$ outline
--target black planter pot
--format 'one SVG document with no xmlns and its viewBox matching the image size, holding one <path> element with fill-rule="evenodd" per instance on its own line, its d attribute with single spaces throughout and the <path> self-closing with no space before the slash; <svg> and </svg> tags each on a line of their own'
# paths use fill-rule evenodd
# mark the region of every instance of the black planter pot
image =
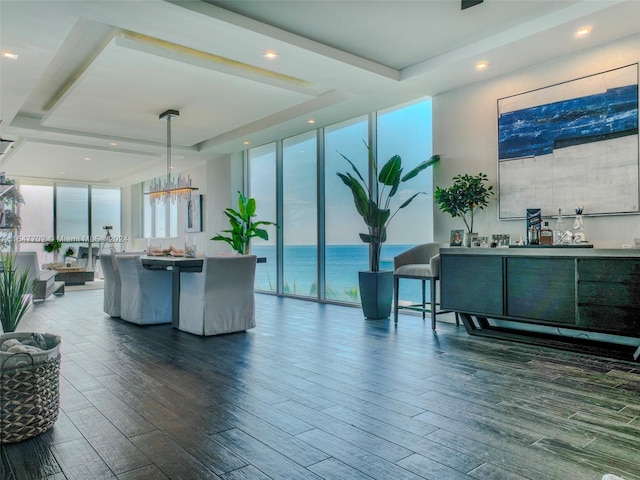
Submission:
<svg viewBox="0 0 640 480">
<path fill-rule="evenodd" d="M 381 271 L 377 272 L 367 271 L 360 271 L 359 276 L 360 295 L 364 316 L 368 319 L 386 319 L 390 317 L 393 293 L 393 271 Z"/>
</svg>

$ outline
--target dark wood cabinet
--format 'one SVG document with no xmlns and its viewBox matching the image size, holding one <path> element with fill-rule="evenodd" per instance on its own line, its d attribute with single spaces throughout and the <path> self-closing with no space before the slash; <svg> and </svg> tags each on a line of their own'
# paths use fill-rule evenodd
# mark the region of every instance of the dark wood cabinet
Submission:
<svg viewBox="0 0 640 480">
<path fill-rule="evenodd" d="M 577 259 L 577 275 L 578 291 L 577 300 L 578 312 L 577 327 L 599 331 L 636 336 L 640 337 L 640 259 L 624 259 L 607 258 L 603 259 Z"/>
<path fill-rule="evenodd" d="M 441 256 L 441 270 L 448 272 L 446 281 L 441 282 L 441 302 L 443 310 L 457 310 L 486 315 L 502 315 L 504 309 L 502 279 L 502 257 L 474 257 L 453 255 Z"/>
<path fill-rule="evenodd" d="M 550 324 L 575 325 L 575 263 L 574 259 L 539 258 L 505 257 L 506 267 L 505 277 L 506 281 L 505 290 L 507 300 L 505 316 L 531 320 Z"/>
<path fill-rule="evenodd" d="M 510 325 L 522 325 L 518 336 L 534 335 L 544 331 L 546 336 L 567 337 L 566 329 L 583 331 L 574 333 L 574 337 L 597 342 L 609 342 L 608 334 L 619 336 L 640 338 L 640 250 L 564 249 L 461 249 L 449 248 L 441 250 L 441 301 L 443 308 L 460 313 L 470 334 L 481 330 L 506 331 L 505 322 Z M 640 355 L 639 347 L 635 357 Z"/>
</svg>

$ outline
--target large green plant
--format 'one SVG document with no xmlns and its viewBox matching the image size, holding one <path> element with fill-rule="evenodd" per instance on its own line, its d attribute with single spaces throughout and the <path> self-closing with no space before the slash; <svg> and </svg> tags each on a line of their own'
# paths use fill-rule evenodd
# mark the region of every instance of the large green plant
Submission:
<svg viewBox="0 0 640 480">
<path fill-rule="evenodd" d="M 438 204 L 440 209 L 454 217 L 460 217 L 462 218 L 469 233 L 473 232 L 474 217 L 478 210 L 481 210 L 488 205 L 491 196 L 494 195 L 493 186 L 488 186 L 484 184 L 488 181 L 487 175 L 482 172 L 477 175 L 471 175 L 467 174 L 454 176 L 453 179 L 454 183 L 451 187 L 445 188 L 437 187 L 434 193 L 434 200 Z"/>
<path fill-rule="evenodd" d="M 5 333 L 14 332 L 30 305 L 31 284 L 29 280 L 28 268 L 20 273 L 16 272 L 15 258 L 10 254 L 0 254 L 0 263 L 1 267 L 0 278 L 0 322 Z"/>
<path fill-rule="evenodd" d="M 269 221 L 260 221 L 254 222 L 253 219 L 256 215 L 256 200 L 253 198 L 247 198 L 238 190 L 238 211 L 228 207 L 224 213 L 229 219 L 231 228 L 222 232 L 230 234 L 226 236 L 219 234 L 210 239 L 216 241 L 223 241 L 227 243 L 237 252 L 244 255 L 250 254 L 250 242 L 252 238 L 258 237 L 268 241 L 268 232 L 260 226 L 277 225 Z"/>
<path fill-rule="evenodd" d="M 351 166 L 355 176 L 349 172 L 337 174 L 341 179 L 351 190 L 357 212 L 363 219 L 368 229 L 368 233 L 360 233 L 359 235 L 362 241 L 371 245 L 372 253 L 370 257 L 370 270 L 377 273 L 380 269 L 380 254 L 382 245 L 386 240 L 386 233 L 390 222 L 400 209 L 405 208 L 419 195 L 426 192 L 418 192 L 412 195 L 391 213 L 390 204 L 391 200 L 399 190 L 400 184 L 415 177 L 422 171 L 439 161 L 439 155 L 434 155 L 428 160 L 422 162 L 403 176 L 402 160 L 400 156 L 394 154 L 380 169 L 371 148 L 365 143 L 368 153 L 368 166 L 376 181 L 371 184 L 365 180 L 352 161 L 345 156 L 339 153 Z"/>
</svg>

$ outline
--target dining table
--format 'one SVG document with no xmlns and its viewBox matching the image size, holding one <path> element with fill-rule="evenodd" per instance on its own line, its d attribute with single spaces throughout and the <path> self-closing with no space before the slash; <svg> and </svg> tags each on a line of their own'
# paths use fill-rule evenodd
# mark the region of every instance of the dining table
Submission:
<svg viewBox="0 0 640 480">
<path fill-rule="evenodd" d="M 168 270 L 172 271 L 172 328 L 179 328 L 180 308 L 180 283 L 181 273 L 195 273 L 203 271 L 204 257 L 176 257 L 168 255 L 158 256 L 147 255 L 140 257 L 143 267 L 150 270 Z M 257 257 L 257 263 L 266 263 L 266 257 Z"/>
</svg>

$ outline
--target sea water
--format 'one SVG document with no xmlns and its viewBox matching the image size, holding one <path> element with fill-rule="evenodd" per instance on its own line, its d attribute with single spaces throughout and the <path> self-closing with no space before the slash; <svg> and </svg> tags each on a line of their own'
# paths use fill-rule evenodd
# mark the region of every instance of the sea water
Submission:
<svg viewBox="0 0 640 480">
<path fill-rule="evenodd" d="M 359 302 L 358 271 L 369 270 L 369 250 L 366 244 L 326 246 L 326 298 L 334 300 Z M 284 247 L 283 290 L 287 293 L 304 296 L 317 297 L 317 247 L 313 245 L 292 245 Z M 252 245 L 252 254 L 267 258 L 267 264 L 259 264 L 256 273 L 256 290 L 276 291 L 276 247 L 272 245 Z M 385 245 L 382 249 L 380 270 L 393 270 L 393 257 L 411 248 L 413 245 Z M 419 302 L 421 298 L 421 282 L 417 280 L 401 280 L 400 300 Z M 427 299 L 429 295 L 427 283 Z"/>
</svg>

